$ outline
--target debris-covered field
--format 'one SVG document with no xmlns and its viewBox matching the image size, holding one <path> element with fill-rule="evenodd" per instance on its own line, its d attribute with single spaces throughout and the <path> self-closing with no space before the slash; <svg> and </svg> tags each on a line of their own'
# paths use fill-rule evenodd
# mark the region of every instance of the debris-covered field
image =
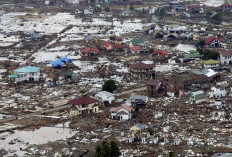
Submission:
<svg viewBox="0 0 232 157">
<path fill-rule="evenodd" d="M 109 155 L 102 155 L 98 148 L 107 140 L 112 147 L 112 142 L 116 142 L 116 146 L 119 152 L 116 156 L 146 156 L 150 157 L 177 156 L 206 156 L 221 157 L 232 156 L 232 111 L 232 93 L 231 82 L 232 46 L 231 42 L 232 36 L 232 5 L 230 0 L 176 1 L 153 1 L 131 0 L 99 1 L 67 0 L 63 1 L 53 0 L 19 0 L 9 1 L 1 0 L 0 5 L 0 131 L 0 156 L 46 156 L 50 157 L 95 156 L 103 157 Z"/>
</svg>

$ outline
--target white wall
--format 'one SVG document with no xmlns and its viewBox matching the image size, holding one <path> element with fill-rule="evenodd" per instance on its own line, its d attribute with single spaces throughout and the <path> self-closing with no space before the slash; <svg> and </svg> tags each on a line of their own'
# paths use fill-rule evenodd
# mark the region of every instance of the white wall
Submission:
<svg viewBox="0 0 232 157">
<path fill-rule="evenodd" d="M 15 73 L 17 74 L 21 77 L 15 79 L 16 82 L 27 81 L 29 81 L 30 78 L 34 78 L 34 81 L 39 81 L 40 76 L 40 72 L 36 72 L 38 73 Z"/>
<path fill-rule="evenodd" d="M 220 90 L 222 89 L 214 87 L 213 87 L 212 86 L 211 91 L 209 94 L 211 98 L 214 97 L 219 97 L 217 98 L 225 97 L 226 93 L 225 89 Z"/>
</svg>

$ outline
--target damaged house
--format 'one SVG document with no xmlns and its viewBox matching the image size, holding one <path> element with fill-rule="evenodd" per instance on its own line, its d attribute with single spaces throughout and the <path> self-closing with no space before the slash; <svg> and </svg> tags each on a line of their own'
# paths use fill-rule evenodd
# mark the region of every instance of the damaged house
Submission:
<svg viewBox="0 0 232 157">
<path fill-rule="evenodd" d="M 28 81 L 39 81 L 41 68 L 36 67 L 32 66 L 24 66 L 26 67 L 19 68 L 15 70 L 13 70 L 13 74 L 8 76 L 9 79 L 17 83 L 17 82 Z"/>
<path fill-rule="evenodd" d="M 220 61 L 216 60 L 215 60 L 209 59 L 211 60 L 204 61 L 204 66 L 206 69 L 209 68 L 215 68 L 220 66 Z"/>
<path fill-rule="evenodd" d="M 130 102 L 133 107 L 137 107 L 146 106 L 148 101 L 148 97 L 147 96 L 139 95 L 131 95 L 130 98 Z"/>
<path fill-rule="evenodd" d="M 228 65 L 232 64 L 232 50 L 219 50 L 220 57 L 219 55 L 220 59 L 220 63 L 223 65 Z"/>
<path fill-rule="evenodd" d="M 33 30 L 28 30 L 30 31 L 26 31 L 25 34 L 25 40 L 29 42 L 29 41 L 38 40 L 43 40 L 44 38 L 44 36 L 43 35 L 38 33 Z"/>
<path fill-rule="evenodd" d="M 206 94 L 202 91 L 198 91 L 196 92 L 192 92 L 190 97 L 189 100 L 191 104 L 199 104 L 206 101 Z"/>
<path fill-rule="evenodd" d="M 55 86 L 61 84 L 61 79 L 60 74 L 54 73 L 56 74 L 49 74 L 46 78 L 45 80 L 47 88 L 48 87 Z"/>
<path fill-rule="evenodd" d="M 231 13 L 232 11 L 232 5 L 228 3 L 225 3 L 223 4 L 215 9 L 218 9 L 216 10 L 224 13 Z"/>
<path fill-rule="evenodd" d="M 200 13 L 201 9 L 201 6 L 197 4 L 193 4 L 188 6 L 188 11 L 193 14 Z"/>
<path fill-rule="evenodd" d="M 132 76 L 140 78 L 150 78 L 155 77 L 155 65 L 153 64 L 146 64 L 142 62 L 141 62 L 131 65 L 131 72 Z"/>
<path fill-rule="evenodd" d="M 184 90 L 186 86 L 188 86 L 192 84 L 199 84 L 213 81 L 217 81 L 220 80 L 221 76 L 221 74 L 211 69 L 206 69 L 204 70 L 198 70 L 181 73 L 179 73 L 175 75 L 166 75 L 163 80 L 166 80 L 167 92 L 168 95 L 173 96 L 181 90 Z"/>
<path fill-rule="evenodd" d="M 105 49 L 107 51 L 111 51 L 116 50 L 114 51 L 119 51 L 123 50 L 124 47 L 122 47 L 124 46 L 118 43 L 112 43 L 105 41 L 103 41 L 102 44 L 103 49 Z"/>
<path fill-rule="evenodd" d="M 94 9 L 90 7 L 82 6 L 77 6 L 77 8 L 75 10 L 75 14 L 80 15 L 84 15 L 82 14 L 87 15 L 92 15 L 94 13 Z"/>
<path fill-rule="evenodd" d="M 68 103 L 70 106 L 70 116 L 76 116 L 82 114 L 86 114 L 97 113 L 99 110 L 99 101 L 96 99 L 86 96 L 85 97 L 77 98 L 69 101 Z"/>
<path fill-rule="evenodd" d="M 213 97 L 220 98 L 227 96 L 226 95 L 226 91 L 224 87 L 211 87 L 211 92 L 208 93 L 210 97 L 211 98 L 215 98 Z"/>
<path fill-rule="evenodd" d="M 133 108 L 129 106 L 123 105 L 121 107 L 113 108 L 110 109 L 111 114 L 111 118 L 114 120 L 127 120 L 132 119 L 132 114 Z"/>
<path fill-rule="evenodd" d="M 146 136 L 146 138 L 149 138 L 150 136 L 149 132 L 146 131 L 147 127 L 146 125 L 137 124 L 135 125 L 130 128 L 131 136 L 133 139 L 137 139 L 142 140 L 143 137 Z"/>
<path fill-rule="evenodd" d="M 157 59 L 165 59 L 169 58 L 169 53 L 163 50 L 154 50 L 153 53 L 154 58 Z"/>
<path fill-rule="evenodd" d="M 147 94 L 151 96 L 159 96 L 166 95 L 167 91 L 166 86 L 166 84 L 158 80 L 154 80 L 150 81 L 146 83 L 147 89 Z"/>
<path fill-rule="evenodd" d="M 94 56 L 99 54 L 99 49 L 97 48 L 84 48 L 80 50 L 81 52 L 81 56 L 86 56 L 84 57 L 89 56 Z"/>
<path fill-rule="evenodd" d="M 111 104 L 115 99 L 115 94 L 105 91 L 101 91 L 97 93 L 96 92 L 95 97 L 100 101 L 101 101 L 106 105 L 107 104 Z"/>
<path fill-rule="evenodd" d="M 209 47 L 221 48 L 225 47 L 224 39 L 221 37 L 219 38 L 217 37 L 212 36 L 205 39 L 205 44 Z"/>
</svg>

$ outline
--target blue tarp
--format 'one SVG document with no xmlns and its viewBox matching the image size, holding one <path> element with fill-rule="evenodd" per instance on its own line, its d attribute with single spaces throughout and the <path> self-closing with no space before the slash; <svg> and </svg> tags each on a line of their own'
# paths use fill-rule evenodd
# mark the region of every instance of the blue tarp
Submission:
<svg viewBox="0 0 232 157">
<path fill-rule="evenodd" d="M 64 58 L 60 58 L 59 60 L 66 63 L 72 63 L 72 60 L 66 57 L 62 57 Z"/>
<path fill-rule="evenodd" d="M 59 60 L 56 60 L 50 63 L 51 64 L 55 67 L 60 67 L 65 63 Z"/>
</svg>

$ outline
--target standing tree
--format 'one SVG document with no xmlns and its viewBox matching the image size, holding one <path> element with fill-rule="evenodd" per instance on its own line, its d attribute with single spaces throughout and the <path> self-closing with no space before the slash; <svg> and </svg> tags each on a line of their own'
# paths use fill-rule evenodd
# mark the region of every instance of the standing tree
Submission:
<svg viewBox="0 0 232 157">
<path fill-rule="evenodd" d="M 149 53 L 151 53 L 155 50 L 152 48 L 151 48 L 149 49 Z"/>
<path fill-rule="evenodd" d="M 103 147 L 101 145 L 97 145 L 95 149 L 96 153 L 95 151 L 95 157 L 103 157 L 105 154 Z"/>
<path fill-rule="evenodd" d="M 115 41 L 116 36 L 115 38 L 115 36 L 111 36 L 110 39 L 110 40 Z"/>
<path fill-rule="evenodd" d="M 101 44 L 102 43 L 98 42 L 96 43 L 95 44 L 95 45 L 98 49 L 101 48 Z"/>
<path fill-rule="evenodd" d="M 215 24 L 219 24 L 223 21 L 222 14 L 220 13 L 216 13 L 216 14 L 212 16 L 212 19 Z"/>
<path fill-rule="evenodd" d="M 134 9 L 134 7 L 132 6 L 130 6 L 130 10 L 133 11 Z"/>
<path fill-rule="evenodd" d="M 121 155 L 121 153 L 119 149 L 119 147 L 116 141 L 112 141 L 110 142 L 111 148 L 111 157 L 117 157 Z"/>
<path fill-rule="evenodd" d="M 103 149 L 105 153 L 105 155 L 106 157 L 110 157 L 111 155 L 111 148 L 108 142 L 104 141 L 103 140 L 102 145 Z"/>
<path fill-rule="evenodd" d="M 117 89 L 118 86 L 117 86 L 113 80 L 107 80 L 102 87 L 102 88 L 103 91 L 107 91 L 113 93 L 113 91 Z"/>
<path fill-rule="evenodd" d="M 164 15 L 165 17 L 166 12 L 164 8 L 161 8 L 159 11 L 160 20 L 161 19 L 163 19 Z"/>
<path fill-rule="evenodd" d="M 110 12 L 110 8 L 108 7 L 107 6 L 104 10 L 106 11 L 104 12 Z"/>
<path fill-rule="evenodd" d="M 110 143 L 105 141 L 103 141 L 101 145 L 97 145 L 95 148 L 95 152 L 94 157 L 118 157 L 122 154 L 121 153 L 119 149 L 119 147 L 117 143 L 118 142 L 112 141 Z"/>
<path fill-rule="evenodd" d="M 203 40 L 202 39 L 199 43 L 198 41 L 198 44 L 202 49 L 205 45 L 205 41 Z"/>
<path fill-rule="evenodd" d="M 175 156 L 174 152 L 169 152 L 169 157 L 175 157 Z"/>
</svg>

